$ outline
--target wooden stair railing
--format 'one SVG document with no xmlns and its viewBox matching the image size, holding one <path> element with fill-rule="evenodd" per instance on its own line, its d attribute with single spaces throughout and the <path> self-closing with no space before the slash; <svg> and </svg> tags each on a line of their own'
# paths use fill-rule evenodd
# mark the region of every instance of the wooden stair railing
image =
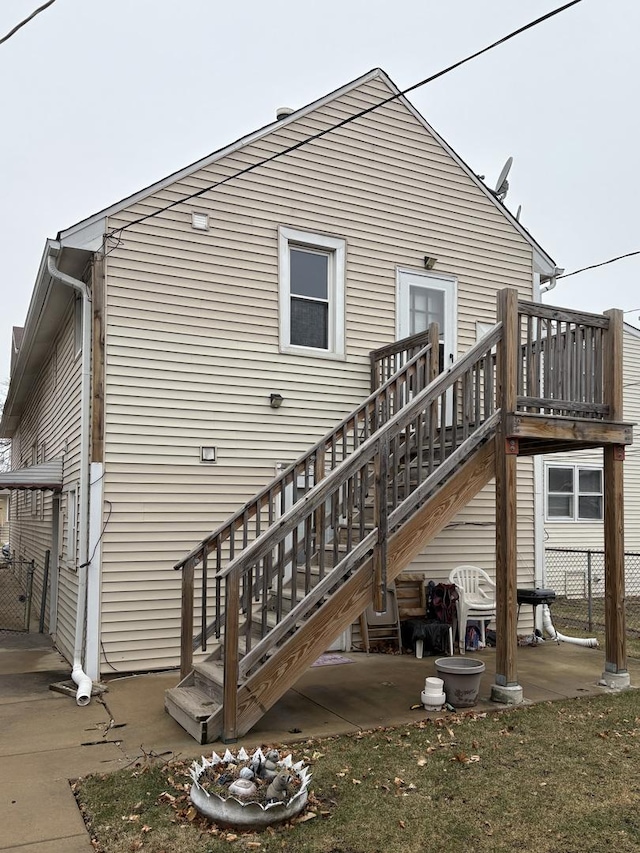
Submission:
<svg viewBox="0 0 640 853">
<path fill-rule="evenodd" d="M 391 352 L 400 368 L 390 376 L 359 406 L 318 442 L 261 490 L 223 524 L 204 539 L 184 558 L 173 567 L 182 571 L 181 672 L 183 677 L 191 670 L 194 649 L 206 650 L 209 637 L 221 638 L 221 585 L 216 581 L 212 604 L 210 597 L 210 584 L 226 565 L 270 527 L 315 484 L 319 483 L 328 471 L 332 471 L 426 386 L 438 372 L 438 324 L 432 324 L 428 331 L 385 347 L 385 370 L 389 370 Z M 303 539 L 308 554 L 309 537 L 313 536 L 313 549 L 320 554 L 320 572 L 324 571 L 324 534 L 316 540 L 316 532 L 327 529 L 327 511 L 335 526 L 344 505 L 363 507 L 369 483 L 362 479 L 356 492 L 349 488 L 328 507 L 320 506 L 313 524 L 292 531 L 289 543 L 279 543 L 277 554 L 265 557 L 263 570 L 249 591 L 246 584 L 241 591 L 245 599 L 262 587 L 265 594 L 275 576 L 282 580 L 282 574 L 273 568 L 274 561 L 280 565 L 288 565 Z M 194 635 L 195 568 L 201 564 L 200 607 L 200 632 Z M 364 533 L 364 514 L 360 513 L 360 530 Z M 215 615 L 210 617 L 212 607 Z"/>
<path fill-rule="evenodd" d="M 283 516 L 216 575 L 225 614 L 224 649 L 223 730 L 227 739 L 235 738 L 239 681 L 254 673 L 316 609 L 328 601 L 353 570 L 373 555 L 374 577 L 373 595 L 384 597 L 386 589 L 384 549 L 387 538 L 424 503 L 461 461 L 494 433 L 496 419 L 494 381 L 484 375 L 495 371 L 491 350 L 500 338 L 502 325 L 498 324 L 468 353 L 428 385 L 294 505 Z M 351 546 L 303 599 L 294 604 L 290 612 L 265 632 L 260 631 L 261 619 L 254 619 L 253 607 L 262 608 L 265 600 L 255 600 L 254 595 L 242 596 L 242 589 L 259 589 L 266 562 L 271 562 L 273 594 L 280 598 L 288 568 L 281 557 L 285 541 L 303 527 L 305 544 L 326 538 L 326 528 L 337 521 L 336 506 L 342 506 L 344 524 L 356 532 Z M 360 509 L 344 495 L 357 494 L 374 473 L 378 497 L 374 502 L 374 530 L 359 537 L 355 514 Z M 457 405 L 450 429 L 448 425 L 448 398 L 452 392 Z M 316 529 L 319 511 L 326 508 L 325 528 Z M 242 631 L 240 613 L 245 627 L 243 650 L 239 643 Z"/>
</svg>

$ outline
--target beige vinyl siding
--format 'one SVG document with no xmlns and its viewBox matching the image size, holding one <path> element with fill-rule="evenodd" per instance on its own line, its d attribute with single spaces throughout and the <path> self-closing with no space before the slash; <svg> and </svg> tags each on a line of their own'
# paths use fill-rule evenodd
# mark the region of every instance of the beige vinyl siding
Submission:
<svg viewBox="0 0 640 853">
<path fill-rule="evenodd" d="M 321 139 L 236 180 L 124 231 L 107 256 L 105 496 L 112 509 L 103 539 L 102 640 L 110 668 L 127 671 L 178 664 L 180 578 L 171 565 L 274 475 L 276 462 L 293 460 L 369 394 L 369 351 L 396 338 L 396 267 L 422 270 L 425 253 L 439 258 L 434 272 L 458 278 L 458 352 L 465 352 L 476 340 L 476 320 L 494 322 L 497 289 L 514 285 L 526 299 L 532 296 L 532 251 L 529 245 L 402 103 L 393 102 Z M 280 353 L 278 326 L 278 229 L 278 225 L 346 239 L 346 357 L 343 361 Z M 165 188 L 108 220 L 110 230 L 158 209 L 390 95 L 388 88 L 377 78 L 299 120 Z M 460 519 L 480 518 L 485 527 L 466 525 L 444 533 L 418 567 L 428 561 L 433 570 L 477 560 L 480 530 L 484 565 L 493 567 L 493 497 L 490 489 Z M 523 515 L 533 516 L 531 479 L 523 462 Z M 213 467 L 199 464 L 199 446 L 216 445 L 219 460 Z M 191 228 L 191 210 L 209 214 L 209 230 L 202 233 Z M 523 566 L 533 565 L 531 531 L 522 541 Z M 267 404 L 272 391 L 284 395 L 283 407 L 275 412 Z"/>
<path fill-rule="evenodd" d="M 65 508 L 67 488 L 78 483 L 80 451 L 80 359 L 76 357 L 74 338 L 74 298 L 70 294 L 69 307 L 59 333 L 41 370 L 22 415 L 19 428 L 12 440 L 12 468 L 31 463 L 30 447 L 44 448 L 45 460 L 63 456 L 63 493 L 60 507 Z M 29 561 L 35 560 L 34 593 L 32 613 L 37 619 L 42 595 L 42 586 L 45 551 L 52 546 L 52 492 L 34 493 L 39 515 L 32 515 L 32 494 L 28 492 L 12 492 L 11 545 L 18 555 Z M 58 579 L 57 631 L 55 644 L 69 660 L 73 654 L 77 585 L 76 571 L 61 560 Z M 49 625 L 51 601 L 47 600 L 45 626 Z M 63 541 L 66 554 L 68 529 L 65 523 L 63 530 Z M 51 554 L 51 573 L 55 571 L 56 555 Z"/>
<path fill-rule="evenodd" d="M 640 552 L 640 446 L 638 442 L 638 428 L 634 427 L 634 444 L 626 448 L 624 468 L 624 492 L 625 514 L 624 540 L 626 551 Z M 545 546 L 549 548 L 570 548 L 603 550 L 603 522 L 590 522 L 586 521 L 566 522 L 545 520 Z M 625 326 L 623 349 L 624 419 L 628 422 L 636 424 L 640 423 L 640 332 L 631 331 Z M 603 466 L 603 455 L 601 449 L 549 456 L 545 458 L 546 464 L 578 464 L 588 466 Z"/>
</svg>

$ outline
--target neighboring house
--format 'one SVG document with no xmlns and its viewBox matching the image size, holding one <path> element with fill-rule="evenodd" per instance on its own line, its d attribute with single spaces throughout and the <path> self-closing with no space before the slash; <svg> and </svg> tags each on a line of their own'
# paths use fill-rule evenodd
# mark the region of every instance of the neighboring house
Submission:
<svg viewBox="0 0 640 853">
<path fill-rule="evenodd" d="M 12 504 L 11 546 L 41 567 L 46 548 L 53 553 L 48 627 L 65 657 L 83 656 L 89 676 L 176 666 L 180 660 L 181 580 L 173 565 L 290 462 L 312 445 L 370 393 L 370 351 L 439 322 L 446 366 L 474 344 L 478 333 L 496 322 L 496 292 L 511 286 L 523 300 L 539 301 L 540 283 L 554 278 L 556 265 L 514 217 L 403 96 L 290 153 L 213 189 L 206 187 L 399 92 L 383 71 L 376 70 L 65 230 L 46 244 L 12 375 L 0 432 L 13 440 L 14 488 L 37 488 L 33 480 L 20 484 L 31 466 L 42 472 L 43 498 L 19 497 Z M 490 484 L 424 549 L 407 570 L 443 581 L 457 564 L 472 562 L 495 574 L 495 496 Z M 536 577 L 533 459 L 524 457 L 518 464 L 518 584 L 531 585 Z M 82 639 L 83 612 L 77 616 L 78 589 L 81 597 L 88 563 L 86 639 Z M 271 407 L 272 395 L 281 395 L 281 407 Z"/>
<path fill-rule="evenodd" d="M 603 458 L 602 448 L 554 455 L 544 458 L 544 545 L 547 550 L 546 575 L 548 586 L 555 587 L 558 594 L 573 597 L 587 596 L 587 550 L 601 552 L 592 558 L 593 572 L 592 595 L 602 597 L 604 593 L 603 563 L 604 531 L 604 499 Z M 626 552 L 640 553 L 640 455 L 638 447 L 631 447 L 626 450 L 624 470 L 624 546 Z M 640 420 L 640 330 L 624 324 L 623 368 L 624 419 L 636 425 Z M 635 595 L 640 594 L 640 557 L 627 558 L 627 589 Z M 555 549 L 574 549 L 575 554 L 563 554 Z"/>
</svg>

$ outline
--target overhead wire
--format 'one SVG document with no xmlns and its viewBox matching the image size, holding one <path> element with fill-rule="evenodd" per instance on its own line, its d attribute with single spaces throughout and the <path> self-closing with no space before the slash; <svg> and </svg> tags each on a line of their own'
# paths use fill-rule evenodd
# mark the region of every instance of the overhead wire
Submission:
<svg viewBox="0 0 640 853">
<path fill-rule="evenodd" d="M 604 261 L 587 266 L 571 272 L 556 276 L 557 280 L 562 279 L 579 274 L 580 273 L 607 265 L 629 257 L 640 255 L 640 250 L 636 250 L 609 259 Z M 631 309 L 635 311 L 639 309 Z M 628 314 L 632 312 L 624 312 Z"/>
<path fill-rule="evenodd" d="M 228 183 L 333 132 L 350 123 L 445 75 L 523 33 L 576 5 L 583 0 L 570 0 L 570 1 L 514 30 L 501 38 L 414 84 L 344 119 L 273 154 L 243 168 L 224 178 L 146 214 L 140 216 L 108 233 L 105 240 L 121 234 L 125 230 L 163 213 L 179 205 L 199 197 Z"/>
<path fill-rule="evenodd" d="M 23 27 L 39 14 L 54 4 L 55 0 L 49 0 L 36 9 L 26 18 L 20 22 L 1 38 L 0 36 L 0 44 L 4 43 L 14 35 Z"/>
</svg>

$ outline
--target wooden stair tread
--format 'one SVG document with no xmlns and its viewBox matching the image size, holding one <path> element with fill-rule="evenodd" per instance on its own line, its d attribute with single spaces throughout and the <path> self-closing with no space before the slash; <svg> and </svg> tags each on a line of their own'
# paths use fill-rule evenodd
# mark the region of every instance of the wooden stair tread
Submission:
<svg viewBox="0 0 640 853">
<path fill-rule="evenodd" d="M 194 663 L 193 670 L 203 677 L 214 683 L 221 685 L 223 684 L 224 670 L 223 662 L 218 660 L 207 660 Z"/>
<path fill-rule="evenodd" d="M 205 721 L 221 707 L 220 703 L 216 703 L 211 697 L 206 694 L 196 686 L 178 687 L 170 688 L 166 691 L 165 698 L 170 698 L 172 702 L 184 711 L 193 720 L 199 722 Z"/>
</svg>

